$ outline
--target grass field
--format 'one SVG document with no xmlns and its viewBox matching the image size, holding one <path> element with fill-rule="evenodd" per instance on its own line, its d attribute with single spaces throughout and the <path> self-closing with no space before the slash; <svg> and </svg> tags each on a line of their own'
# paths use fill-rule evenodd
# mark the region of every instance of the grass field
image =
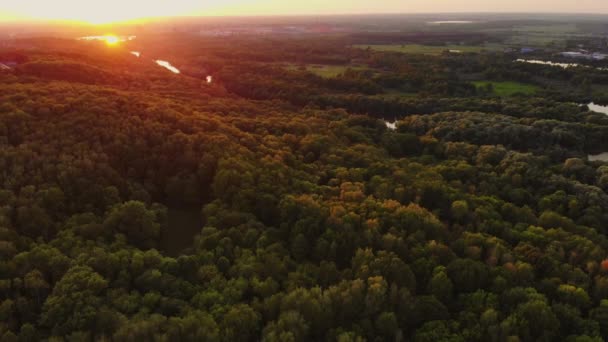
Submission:
<svg viewBox="0 0 608 342">
<path fill-rule="evenodd" d="M 439 55 L 446 51 L 450 51 L 456 53 L 478 52 L 485 51 L 501 51 L 503 46 L 497 45 L 476 46 L 464 45 L 456 45 L 434 46 L 414 44 L 392 44 L 390 45 L 353 45 L 353 47 L 363 49 L 369 48 L 376 51 L 393 52 L 416 54 Z"/>
<path fill-rule="evenodd" d="M 321 77 L 328 78 L 332 78 L 342 74 L 349 69 L 361 71 L 365 70 L 369 70 L 369 68 L 363 66 L 339 65 L 305 65 L 305 66 L 294 64 L 290 64 L 285 67 L 289 70 L 299 70 L 303 67 L 308 71 L 313 73 Z"/>
<path fill-rule="evenodd" d="M 379 97 L 386 99 L 394 99 L 413 98 L 419 96 L 419 94 L 415 92 L 408 92 L 400 90 L 394 89 L 385 89 L 385 93 L 377 95 Z"/>
<path fill-rule="evenodd" d="M 557 24 L 553 25 L 528 25 L 514 26 L 512 30 L 514 34 L 507 42 L 509 44 L 528 46 L 549 46 L 561 48 L 565 48 L 566 42 L 568 39 L 586 37 L 591 36 L 587 33 L 582 33 L 576 24 Z"/>
<path fill-rule="evenodd" d="M 492 84 L 494 94 L 496 95 L 505 97 L 514 95 L 515 94 L 520 94 L 531 95 L 537 92 L 540 89 L 536 86 L 517 82 L 512 82 L 508 81 L 504 82 L 484 81 L 476 81 L 472 83 L 478 88 L 485 87 L 489 84 Z"/>
<path fill-rule="evenodd" d="M 513 31 L 521 32 L 536 33 L 540 33 L 549 34 L 547 33 L 559 34 L 576 33 L 581 31 L 576 24 L 564 23 L 565 24 L 543 25 L 525 25 L 517 26 L 513 27 Z"/>
</svg>

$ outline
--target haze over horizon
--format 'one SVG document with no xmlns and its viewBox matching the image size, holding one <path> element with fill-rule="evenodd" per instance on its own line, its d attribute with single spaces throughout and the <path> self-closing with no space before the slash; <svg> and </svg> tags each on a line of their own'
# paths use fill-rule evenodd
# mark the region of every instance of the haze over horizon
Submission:
<svg viewBox="0 0 608 342">
<path fill-rule="evenodd" d="M 608 13 L 608 2 L 603 0 L 562 1 L 540 0 L 533 2 L 526 0 L 498 0 L 494 1 L 474 0 L 453 1 L 449 0 L 382 0 L 375 1 L 363 0 L 338 0 L 330 2 L 319 0 L 297 1 L 288 3 L 278 0 L 226 0 L 222 1 L 202 0 L 178 0 L 174 1 L 158 0 L 149 1 L 137 0 L 126 2 L 122 0 L 108 0 L 104 1 L 94 0 L 85 1 L 67 0 L 56 0 L 51 3 L 45 0 L 23 0 L 10 2 L 3 0 L 0 4 L 0 21 L 15 21 L 28 19 L 47 20 L 73 20 L 94 23 L 108 23 L 154 17 L 187 16 L 290 15 L 362 14 L 385 13 L 455 13 L 478 12 L 531 12 L 554 13 L 588 13 L 601 14 Z"/>
</svg>

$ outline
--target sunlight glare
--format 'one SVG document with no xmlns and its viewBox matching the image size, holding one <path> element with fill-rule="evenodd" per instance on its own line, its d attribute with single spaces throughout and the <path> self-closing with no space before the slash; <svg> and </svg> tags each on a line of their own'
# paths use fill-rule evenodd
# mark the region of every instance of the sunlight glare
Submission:
<svg viewBox="0 0 608 342">
<path fill-rule="evenodd" d="M 118 44 L 120 40 L 117 36 L 111 35 L 107 35 L 104 38 L 104 42 L 105 40 L 106 44 L 112 46 Z"/>
</svg>

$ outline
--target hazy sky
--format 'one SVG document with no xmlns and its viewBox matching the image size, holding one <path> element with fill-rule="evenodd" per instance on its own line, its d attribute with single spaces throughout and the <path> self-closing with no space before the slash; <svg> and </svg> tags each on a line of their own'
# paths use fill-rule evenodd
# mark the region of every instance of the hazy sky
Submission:
<svg viewBox="0 0 608 342">
<path fill-rule="evenodd" d="M 0 0 L 0 19 L 18 18 L 69 19 L 96 22 L 103 22 L 157 16 L 196 15 L 265 15 L 288 14 L 336 14 L 359 13 L 408 13 L 431 12 L 539 12 L 608 13 L 608 0 Z"/>
</svg>

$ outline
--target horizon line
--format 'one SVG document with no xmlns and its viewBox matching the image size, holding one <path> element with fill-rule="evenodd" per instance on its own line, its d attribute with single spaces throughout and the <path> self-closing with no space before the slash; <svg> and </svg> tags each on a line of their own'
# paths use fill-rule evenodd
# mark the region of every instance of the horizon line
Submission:
<svg viewBox="0 0 608 342">
<path fill-rule="evenodd" d="M 32 24 L 36 23 L 57 24 L 67 24 L 71 23 L 84 25 L 95 26 L 121 25 L 136 24 L 184 19 L 225 18 L 299 18 L 316 17 L 383 16 L 420 16 L 443 15 L 478 15 L 482 14 L 486 15 L 490 14 L 495 15 L 544 15 L 567 16 L 608 16 L 608 12 L 577 12 L 555 11 L 544 12 L 538 11 L 481 11 L 457 11 L 435 12 L 367 12 L 339 13 L 300 13 L 282 14 L 278 13 L 266 14 L 205 14 L 195 15 L 185 14 L 181 15 L 159 16 L 143 17 L 116 21 L 105 23 L 94 23 L 83 20 L 74 19 L 30 18 L 0 19 L 0 24 Z"/>
</svg>

